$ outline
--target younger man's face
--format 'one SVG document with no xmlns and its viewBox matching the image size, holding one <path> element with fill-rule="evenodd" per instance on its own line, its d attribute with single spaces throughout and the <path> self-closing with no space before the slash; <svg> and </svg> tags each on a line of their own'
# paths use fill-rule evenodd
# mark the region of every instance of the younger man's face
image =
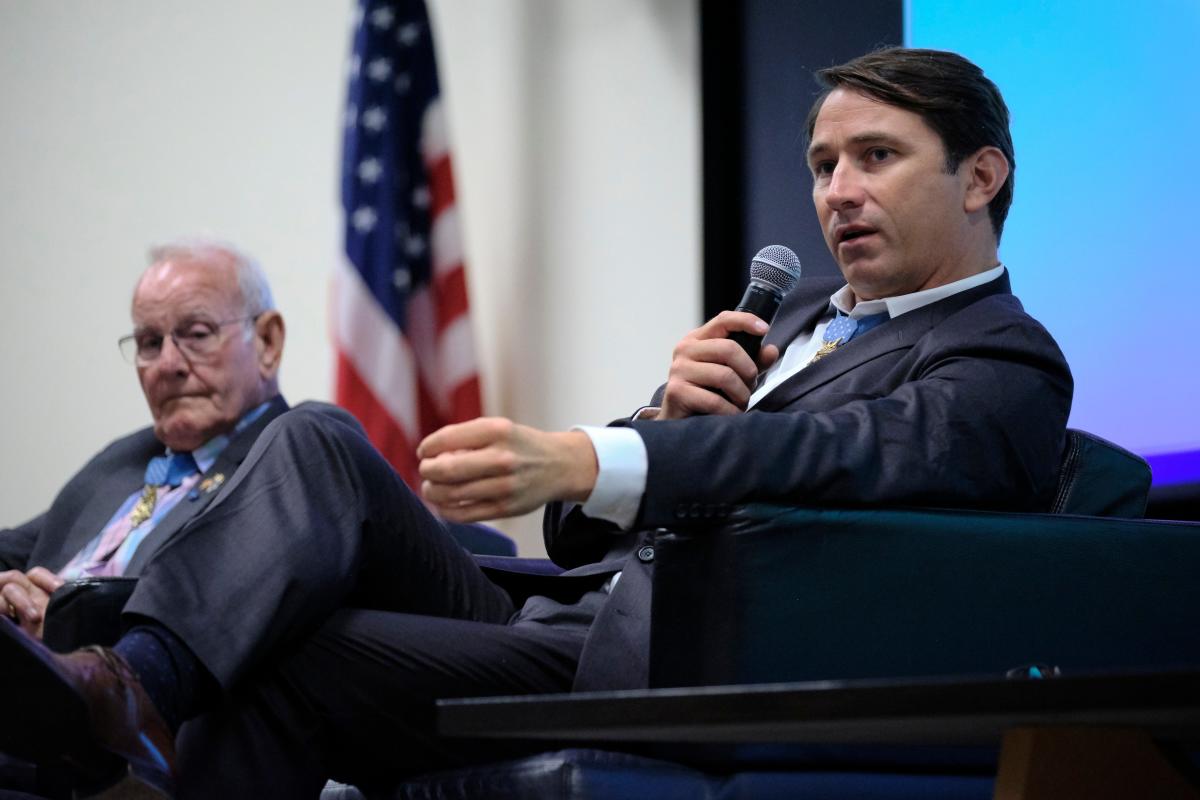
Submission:
<svg viewBox="0 0 1200 800">
<path fill-rule="evenodd" d="M 816 119 L 807 159 L 814 178 L 813 198 L 825 240 L 849 285 L 859 299 L 874 299 L 927 289 L 965 277 L 966 247 L 965 170 L 947 173 L 944 143 L 919 115 L 843 88 L 837 88 L 825 100 Z"/>
</svg>

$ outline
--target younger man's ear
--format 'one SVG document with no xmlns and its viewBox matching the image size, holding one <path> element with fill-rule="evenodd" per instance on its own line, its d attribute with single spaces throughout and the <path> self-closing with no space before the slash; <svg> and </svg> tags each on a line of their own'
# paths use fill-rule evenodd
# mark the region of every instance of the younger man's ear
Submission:
<svg viewBox="0 0 1200 800">
<path fill-rule="evenodd" d="M 965 176 L 967 180 L 964 207 L 969 214 L 986 208 L 1008 178 L 1010 171 L 1008 160 L 998 148 L 993 146 L 984 146 L 967 158 L 961 166 L 965 171 Z"/>
</svg>

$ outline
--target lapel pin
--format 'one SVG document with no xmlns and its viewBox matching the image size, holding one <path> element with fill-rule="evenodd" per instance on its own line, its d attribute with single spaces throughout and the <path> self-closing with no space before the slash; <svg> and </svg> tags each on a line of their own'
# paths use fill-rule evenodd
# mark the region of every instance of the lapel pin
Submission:
<svg viewBox="0 0 1200 800">
<path fill-rule="evenodd" d="M 223 473 L 215 473 L 215 474 L 201 481 L 198 487 L 200 492 L 207 494 L 217 490 L 225 482 L 225 477 Z"/>
</svg>

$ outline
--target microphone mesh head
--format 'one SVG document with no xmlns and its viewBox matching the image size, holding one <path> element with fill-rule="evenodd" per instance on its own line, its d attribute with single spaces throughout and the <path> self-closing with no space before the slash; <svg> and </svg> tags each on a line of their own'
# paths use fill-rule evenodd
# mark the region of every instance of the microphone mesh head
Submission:
<svg viewBox="0 0 1200 800">
<path fill-rule="evenodd" d="M 801 265 L 799 259 L 789 248 L 779 245 L 769 245 L 759 251 L 752 261 L 750 268 L 750 277 L 752 281 L 758 282 L 785 294 L 793 288 L 801 273 Z"/>
</svg>

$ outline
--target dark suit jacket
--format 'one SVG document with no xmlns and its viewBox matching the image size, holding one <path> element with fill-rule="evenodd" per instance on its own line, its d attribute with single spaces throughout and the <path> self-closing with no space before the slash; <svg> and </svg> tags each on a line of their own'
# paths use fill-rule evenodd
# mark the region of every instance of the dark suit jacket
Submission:
<svg viewBox="0 0 1200 800">
<path fill-rule="evenodd" d="M 165 447 L 154 437 L 153 428 L 145 428 L 111 443 L 85 465 L 60 491 L 46 512 L 17 528 L 0 531 L 0 569 L 29 569 L 35 566 L 43 566 L 53 571 L 61 569 L 102 529 L 122 502 L 143 485 L 145 469 L 150 458 L 165 453 Z M 149 557 L 175 532 L 206 509 L 216 493 L 197 492 L 194 499 L 185 496 L 158 524 L 136 551 L 125 574 L 137 576 Z M 231 440 L 205 475 L 209 477 L 218 473 L 231 477 L 250 449 L 255 440 L 269 422 L 289 408 L 283 396 L 276 396 L 263 414 Z"/>
<path fill-rule="evenodd" d="M 648 482 L 633 532 L 622 534 L 613 525 L 584 517 L 578 509 L 548 508 L 544 532 L 550 557 L 576 574 L 622 570 L 622 577 L 593 626 L 577 674 L 576 689 L 630 688 L 645 685 L 648 643 L 653 529 L 727 516 L 735 504 L 750 502 L 845 506 L 935 506 L 1035 511 L 1048 505 L 1064 440 L 1073 384 L 1066 362 L 1049 333 L 1025 312 L 1010 290 L 1007 273 L 997 280 L 905 314 L 866 333 L 782 383 L 749 412 L 734 416 L 700 416 L 674 421 L 625 421 L 641 435 L 648 452 Z M 785 300 L 765 341 L 783 346 L 819 321 L 841 279 L 805 279 Z"/>
</svg>

